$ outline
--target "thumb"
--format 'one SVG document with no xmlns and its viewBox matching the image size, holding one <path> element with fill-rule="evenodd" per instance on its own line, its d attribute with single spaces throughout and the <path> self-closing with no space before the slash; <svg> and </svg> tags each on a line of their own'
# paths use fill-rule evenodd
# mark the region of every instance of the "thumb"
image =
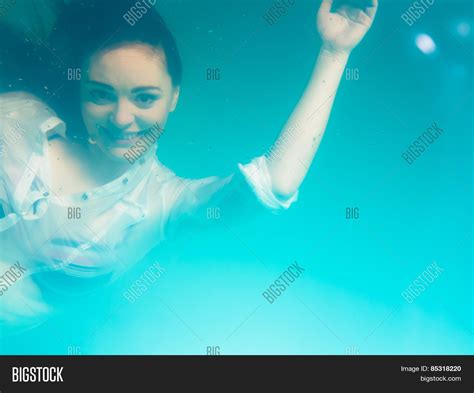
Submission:
<svg viewBox="0 0 474 393">
<path fill-rule="evenodd" d="M 322 0 L 321 6 L 320 7 L 319 12 L 325 13 L 329 13 L 331 12 L 331 8 L 333 3 L 333 0 Z"/>
</svg>

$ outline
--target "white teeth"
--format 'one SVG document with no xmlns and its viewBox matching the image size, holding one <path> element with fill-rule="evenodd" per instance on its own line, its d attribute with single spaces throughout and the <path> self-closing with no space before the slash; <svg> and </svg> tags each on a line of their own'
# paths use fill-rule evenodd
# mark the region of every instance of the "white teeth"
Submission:
<svg viewBox="0 0 474 393">
<path fill-rule="evenodd" d="M 134 133 L 128 133 L 125 135 L 121 135 L 115 134 L 111 132 L 106 128 L 101 126 L 99 126 L 102 130 L 106 132 L 108 135 L 114 139 L 119 140 L 130 140 L 138 137 L 145 133 L 142 131 Z"/>
<path fill-rule="evenodd" d="M 138 135 L 136 134 L 128 136 L 123 136 L 118 139 L 125 139 L 129 140 L 127 139 L 132 139 L 136 137 Z"/>
</svg>

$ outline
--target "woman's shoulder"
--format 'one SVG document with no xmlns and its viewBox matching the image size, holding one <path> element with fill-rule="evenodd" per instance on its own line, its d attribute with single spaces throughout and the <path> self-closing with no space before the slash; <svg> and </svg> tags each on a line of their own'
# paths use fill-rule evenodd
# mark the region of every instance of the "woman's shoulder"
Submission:
<svg viewBox="0 0 474 393">
<path fill-rule="evenodd" d="M 16 92 L 0 93 L 0 118 L 4 121 L 0 122 L 8 127 L 8 122 L 12 123 L 16 127 L 21 127 L 30 131 L 28 132 L 43 132 L 49 136 L 55 133 L 65 137 L 66 125 L 46 103 L 36 96 L 28 92 L 22 91 L 14 91 Z"/>
<path fill-rule="evenodd" d="M 154 170 L 153 170 L 156 176 L 156 181 L 162 186 L 166 184 L 169 185 L 177 181 L 178 181 L 179 177 L 168 167 L 161 162 L 160 160 L 155 157 L 153 160 L 154 162 Z"/>
</svg>

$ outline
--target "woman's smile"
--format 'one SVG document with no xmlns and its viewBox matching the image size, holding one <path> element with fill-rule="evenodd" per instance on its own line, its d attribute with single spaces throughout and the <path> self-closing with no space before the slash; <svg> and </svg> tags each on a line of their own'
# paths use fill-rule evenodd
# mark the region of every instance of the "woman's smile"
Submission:
<svg viewBox="0 0 474 393">
<path fill-rule="evenodd" d="M 147 130 L 141 131 L 128 131 L 114 130 L 109 127 L 100 126 L 99 124 L 98 129 L 100 133 L 105 135 L 111 142 L 121 146 L 126 145 L 130 145 L 134 144 L 137 140 L 146 134 Z"/>
</svg>

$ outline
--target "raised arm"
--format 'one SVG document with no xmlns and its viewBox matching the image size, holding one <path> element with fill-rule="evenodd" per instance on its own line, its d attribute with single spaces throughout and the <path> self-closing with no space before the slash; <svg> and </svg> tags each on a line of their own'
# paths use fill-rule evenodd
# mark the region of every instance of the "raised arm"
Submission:
<svg viewBox="0 0 474 393">
<path fill-rule="evenodd" d="M 268 168 L 274 193 L 283 198 L 289 197 L 297 190 L 304 179 L 316 153 L 324 134 L 336 93 L 351 51 L 363 38 L 371 26 L 376 14 L 378 4 L 377 0 L 339 1 L 340 5 L 335 7 L 332 0 L 323 0 L 317 16 L 317 27 L 323 43 L 308 85 L 302 97 L 284 127 L 278 138 L 267 154 Z"/>
</svg>

